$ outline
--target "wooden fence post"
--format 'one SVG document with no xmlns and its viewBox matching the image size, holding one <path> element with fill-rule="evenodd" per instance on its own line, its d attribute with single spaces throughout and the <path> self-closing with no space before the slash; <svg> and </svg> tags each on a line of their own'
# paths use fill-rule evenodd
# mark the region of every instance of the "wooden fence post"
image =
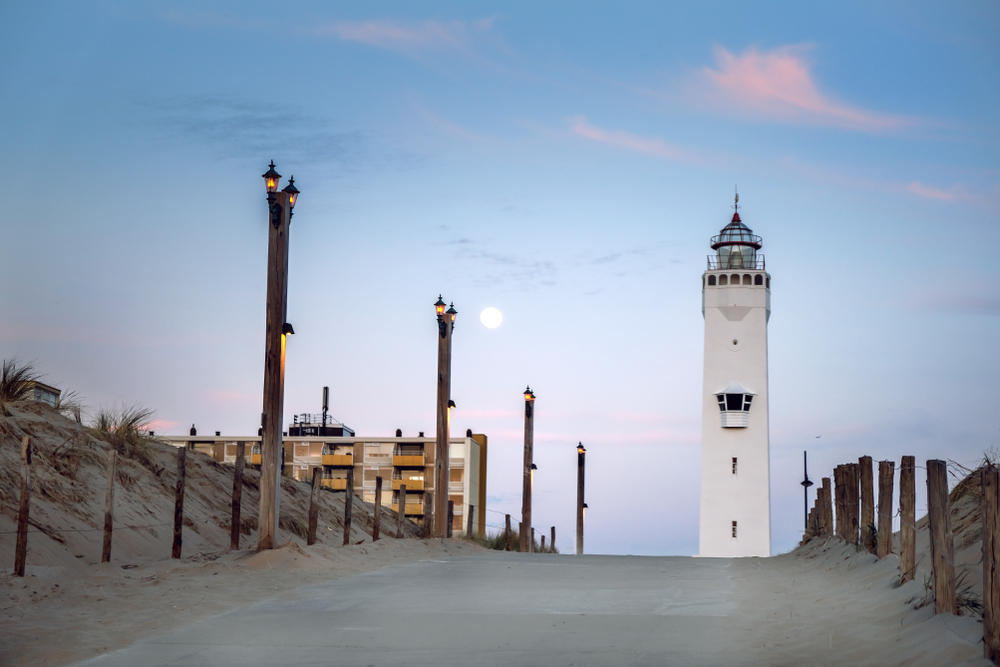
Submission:
<svg viewBox="0 0 1000 667">
<path fill-rule="evenodd" d="M 354 467 L 347 468 L 346 491 L 345 495 L 343 545 L 349 545 L 351 537 L 352 509 L 354 493 Z"/>
<path fill-rule="evenodd" d="M 468 513 L 467 522 L 466 537 L 471 539 L 473 536 L 473 521 L 475 509 L 474 505 L 470 504 L 468 507 Z"/>
<path fill-rule="evenodd" d="M 535 528 L 532 526 L 530 530 L 529 539 L 529 550 L 528 548 L 529 553 L 535 553 Z"/>
<path fill-rule="evenodd" d="M 372 532 L 373 542 L 378 540 L 380 536 L 381 497 L 382 493 L 382 477 L 377 475 L 376 480 L 374 506 L 373 528 Z"/>
<path fill-rule="evenodd" d="M 453 535 L 454 511 L 454 501 L 449 500 L 447 510 L 447 527 L 445 532 L 445 536 L 450 539 Z"/>
<path fill-rule="evenodd" d="M 541 536 L 540 549 L 540 553 L 544 553 L 546 552 L 545 545 L 546 537 L 544 533 Z"/>
<path fill-rule="evenodd" d="M 865 549 L 872 553 L 876 552 L 875 539 L 875 523 L 873 477 L 873 462 L 870 456 L 860 456 L 858 461 L 859 473 L 861 507 L 860 522 L 862 544 Z"/>
<path fill-rule="evenodd" d="M 1000 575 L 997 570 L 1000 565 L 1000 471 L 990 463 L 981 472 L 982 512 L 983 596 L 983 628 L 984 656 L 995 664 L 1000 663 Z"/>
<path fill-rule="evenodd" d="M 18 516 L 17 536 L 15 553 L 14 576 L 25 577 L 27 541 L 29 521 L 30 492 L 31 482 L 30 468 L 31 464 L 31 448 L 29 436 L 25 435 L 22 440 L 21 448 L 22 470 L 20 501 Z"/>
<path fill-rule="evenodd" d="M 323 471 L 322 466 L 313 468 L 312 484 L 308 514 L 308 524 L 307 545 L 311 545 L 315 544 L 318 524 L 318 513 L 319 509 L 318 498 L 320 490 Z"/>
<path fill-rule="evenodd" d="M 847 494 L 846 498 L 849 505 L 847 514 L 848 518 L 848 542 L 857 546 L 859 542 L 860 515 L 859 508 L 859 484 L 860 480 L 859 465 L 856 463 L 850 463 L 846 465 L 847 489 Z"/>
<path fill-rule="evenodd" d="M 230 550 L 239 550 L 241 528 L 241 514 L 242 480 L 245 461 L 246 445 L 244 441 L 237 442 L 236 458 L 234 468 L 233 486 L 231 511 Z"/>
<path fill-rule="evenodd" d="M 955 613 L 954 551 L 948 499 L 947 468 L 946 462 L 941 460 L 927 460 L 928 526 L 932 560 L 935 613 Z"/>
<path fill-rule="evenodd" d="M 835 535 L 846 540 L 847 533 L 844 527 L 844 519 L 845 509 L 844 496 L 845 492 L 844 475 L 844 469 L 842 465 L 837 465 L 834 471 L 834 488 L 835 496 L 834 500 L 835 512 Z"/>
<path fill-rule="evenodd" d="M 879 559 L 883 558 L 891 553 L 892 539 L 892 506 L 894 478 L 894 461 L 879 461 L 879 498 L 876 554 Z"/>
<path fill-rule="evenodd" d="M 555 526 L 551 526 L 550 531 L 551 529 L 550 548 L 550 552 L 555 553 L 556 531 Z"/>
<path fill-rule="evenodd" d="M 117 451 L 113 449 L 109 452 L 108 471 L 108 477 L 106 495 L 104 523 L 104 529 L 101 562 L 103 563 L 110 562 L 112 541 L 113 521 L 114 485 L 114 480 L 116 475 L 117 461 Z"/>
<path fill-rule="evenodd" d="M 398 491 L 397 516 L 397 532 L 396 537 L 401 539 L 404 535 L 405 507 L 406 500 L 407 488 L 405 484 L 401 484 Z"/>
<path fill-rule="evenodd" d="M 901 545 L 900 554 L 900 583 L 914 579 L 915 573 L 915 456 L 903 456 L 901 460 L 900 473 L 900 528 Z"/>
<path fill-rule="evenodd" d="M 182 546 L 183 510 L 186 470 L 186 447 L 183 447 L 178 450 L 177 463 L 177 475 L 175 489 L 174 530 L 173 535 L 172 554 L 172 558 L 177 559 L 181 558 Z"/>
<path fill-rule="evenodd" d="M 505 514 L 504 546 L 504 551 L 511 551 L 511 525 L 510 514 Z"/>
<path fill-rule="evenodd" d="M 821 514 L 821 534 L 825 537 L 829 537 L 833 535 L 833 515 L 832 498 L 831 479 L 823 476 L 822 481 L 823 502 Z"/>
<path fill-rule="evenodd" d="M 433 510 L 434 494 L 430 493 L 424 492 L 423 497 L 423 512 L 424 510 L 423 524 L 421 528 L 421 535 L 426 538 L 432 535 L 434 517 Z"/>
</svg>

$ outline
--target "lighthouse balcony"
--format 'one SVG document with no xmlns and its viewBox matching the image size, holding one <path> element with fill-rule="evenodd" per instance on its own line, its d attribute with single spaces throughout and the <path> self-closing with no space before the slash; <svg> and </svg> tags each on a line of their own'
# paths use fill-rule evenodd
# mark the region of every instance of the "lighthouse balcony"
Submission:
<svg viewBox="0 0 1000 667">
<path fill-rule="evenodd" d="M 727 256 L 713 255 L 707 255 L 707 270 L 728 270 L 735 269 L 766 270 L 765 259 L 764 255 L 756 252 L 752 257 L 748 257 L 743 253 L 733 253 Z"/>
</svg>

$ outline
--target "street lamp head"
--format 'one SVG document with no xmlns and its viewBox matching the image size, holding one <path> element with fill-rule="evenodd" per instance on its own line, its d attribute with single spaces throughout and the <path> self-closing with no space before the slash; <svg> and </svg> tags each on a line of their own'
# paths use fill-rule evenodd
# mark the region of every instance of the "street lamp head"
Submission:
<svg viewBox="0 0 1000 667">
<path fill-rule="evenodd" d="M 577 452 L 580 454 L 584 454 L 586 453 L 586 449 L 585 448 L 582 444 L 582 442 L 578 442 L 577 448 Z"/>
<path fill-rule="evenodd" d="M 292 335 L 295 333 L 293 328 L 291 324 L 287 322 L 285 322 L 282 327 L 282 335 Z"/>
<path fill-rule="evenodd" d="M 438 300 L 434 303 L 436 315 L 440 318 L 444 315 L 446 305 L 440 294 Z"/>
<path fill-rule="evenodd" d="M 455 400 L 449 399 L 448 404 L 448 408 L 457 408 L 457 406 L 454 401 Z"/>
<path fill-rule="evenodd" d="M 527 386 L 524 392 L 524 399 L 529 402 L 535 400 L 535 395 L 529 386 Z"/>
<path fill-rule="evenodd" d="M 450 322 L 454 323 L 456 319 L 457 313 L 458 312 L 454 307 L 453 303 L 451 303 L 446 313 L 449 316 Z"/>
<path fill-rule="evenodd" d="M 295 187 L 294 182 L 294 176 L 291 176 L 288 184 L 283 188 L 282 192 L 289 194 L 289 204 L 291 208 L 294 208 L 300 191 Z"/>
<path fill-rule="evenodd" d="M 277 191 L 277 187 L 281 176 L 275 169 L 275 165 L 272 159 L 269 164 L 269 168 L 262 176 L 265 181 L 267 193 L 271 194 Z"/>
<path fill-rule="evenodd" d="M 530 470 L 534 471 L 538 469 L 538 468 L 536 464 L 532 463 L 530 466 Z"/>
</svg>

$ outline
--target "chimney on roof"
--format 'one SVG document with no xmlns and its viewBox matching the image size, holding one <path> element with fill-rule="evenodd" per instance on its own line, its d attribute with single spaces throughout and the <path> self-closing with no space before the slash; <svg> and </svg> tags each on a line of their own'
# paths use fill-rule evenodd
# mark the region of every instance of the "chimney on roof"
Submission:
<svg viewBox="0 0 1000 667">
<path fill-rule="evenodd" d="M 472 432 L 471 428 L 470 428 L 466 430 L 466 437 L 472 437 Z"/>
<path fill-rule="evenodd" d="M 194 424 L 192 424 L 188 434 L 191 436 L 196 436 L 197 434 L 197 430 Z"/>
<path fill-rule="evenodd" d="M 421 432 L 418 432 L 418 437 L 422 437 L 421 438 L 425 437 L 423 431 L 419 431 Z"/>
<path fill-rule="evenodd" d="M 395 432 L 395 437 L 402 437 L 402 430 L 398 428 L 397 428 Z"/>
<path fill-rule="evenodd" d="M 221 436 L 221 431 L 217 431 L 219 430 L 215 431 L 215 436 L 217 437 Z"/>
</svg>

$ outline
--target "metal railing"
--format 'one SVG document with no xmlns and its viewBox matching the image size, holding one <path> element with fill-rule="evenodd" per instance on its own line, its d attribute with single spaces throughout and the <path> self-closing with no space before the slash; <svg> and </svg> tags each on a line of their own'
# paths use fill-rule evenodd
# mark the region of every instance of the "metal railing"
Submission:
<svg viewBox="0 0 1000 667">
<path fill-rule="evenodd" d="M 707 255 L 707 266 L 708 270 L 765 270 L 766 268 L 764 255 L 757 253 L 753 261 L 749 262 L 744 261 L 743 255 L 734 254 L 725 259 L 723 259 L 716 255 Z"/>
</svg>

